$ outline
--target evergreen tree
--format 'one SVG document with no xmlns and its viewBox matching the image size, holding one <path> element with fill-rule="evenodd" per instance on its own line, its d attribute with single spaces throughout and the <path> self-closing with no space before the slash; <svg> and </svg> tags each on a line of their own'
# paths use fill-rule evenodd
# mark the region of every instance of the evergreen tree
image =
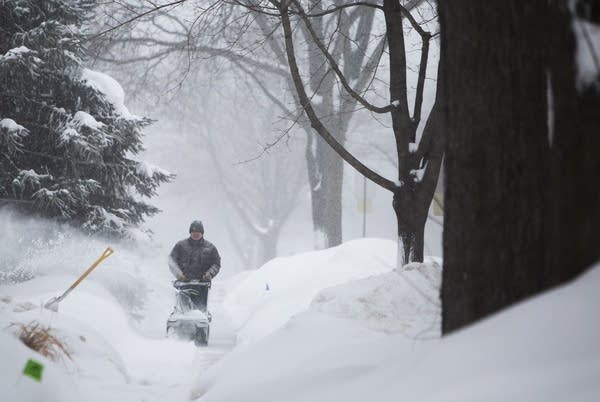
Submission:
<svg viewBox="0 0 600 402">
<path fill-rule="evenodd" d="M 122 88 L 109 76 L 83 68 L 85 53 L 82 24 L 95 2 L 87 0 L 0 0 L 0 180 L 0 197 L 4 203 L 13 203 L 21 210 L 75 223 L 90 231 L 126 235 L 131 227 L 141 223 L 145 217 L 158 212 L 157 208 L 143 201 L 143 197 L 152 197 L 160 183 L 170 181 L 173 177 L 169 172 L 132 158 L 143 149 L 141 138 L 143 128 L 150 124 L 150 119 L 131 115 L 123 104 Z"/>
</svg>

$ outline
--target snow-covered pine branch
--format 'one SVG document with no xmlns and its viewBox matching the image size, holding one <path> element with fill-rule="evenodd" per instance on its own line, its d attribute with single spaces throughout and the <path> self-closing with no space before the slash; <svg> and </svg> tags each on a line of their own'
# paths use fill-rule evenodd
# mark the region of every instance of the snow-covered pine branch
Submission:
<svg viewBox="0 0 600 402">
<path fill-rule="evenodd" d="M 4 18 L 0 44 L 0 80 L 6 84 L 0 94 L 0 144 L 3 150 L 0 154 L 0 194 L 3 198 L 16 200 L 20 208 L 70 222 L 90 231 L 126 235 L 131 227 L 142 223 L 145 217 L 159 211 L 141 199 L 153 196 L 159 184 L 172 180 L 173 174 L 133 159 L 143 148 L 141 131 L 151 123 L 149 119 L 131 114 L 124 103 L 125 95 L 120 85 L 108 75 L 85 68 L 84 35 L 80 28 L 95 4 L 88 0 L 63 1 L 59 0 L 7 0 L 0 3 L 0 13 Z"/>
<path fill-rule="evenodd" d="M 0 148 L 6 150 L 9 154 L 13 154 L 21 148 L 22 144 L 22 140 L 24 136 L 28 134 L 28 130 L 24 127 L 20 125 L 13 120 L 9 118 L 0 119 Z"/>
</svg>

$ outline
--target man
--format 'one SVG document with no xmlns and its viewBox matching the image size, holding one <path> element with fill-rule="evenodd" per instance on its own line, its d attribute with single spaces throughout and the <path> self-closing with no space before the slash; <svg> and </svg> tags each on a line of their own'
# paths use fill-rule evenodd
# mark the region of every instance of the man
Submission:
<svg viewBox="0 0 600 402">
<path fill-rule="evenodd" d="M 220 269 L 220 256 L 215 246 L 204 238 L 204 228 L 201 220 L 195 220 L 190 225 L 189 229 L 190 237 L 176 243 L 169 256 L 169 267 L 174 276 L 180 281 L 187 281 L 195 279 L 209 282 L 217 275 Z M 198 296 L 199 297 L 193 302 L 206 308 L 208 287 L 202 287 Z"/>
</svg>

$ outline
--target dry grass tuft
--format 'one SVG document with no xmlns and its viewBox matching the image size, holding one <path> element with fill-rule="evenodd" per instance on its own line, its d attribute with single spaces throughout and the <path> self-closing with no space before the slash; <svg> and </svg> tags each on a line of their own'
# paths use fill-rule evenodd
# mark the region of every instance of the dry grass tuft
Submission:
<svg viewBox="0 0 600 402">
<path fill-rule="evenodd" d="M 55 361 L 65 356 L 72 360 L 71 355 L 65 344 L 52 334 L 50 327 L 43 328 L 37 321 L 33 321 L 28 324 L 13 323 L 9 326 L 18 328 L 17 333 L 18 337 L 25 345 L 52 360 Z"/>
</svg>

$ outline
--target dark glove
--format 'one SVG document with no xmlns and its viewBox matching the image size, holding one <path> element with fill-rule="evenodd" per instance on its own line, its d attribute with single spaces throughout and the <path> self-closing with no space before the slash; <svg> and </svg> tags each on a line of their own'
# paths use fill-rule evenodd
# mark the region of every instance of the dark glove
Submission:
<svg viewBox="0 0 600 402">
<path fill-rule="evenodd" d="M 202 279 L 204 281 L 211 281 L 212 277 L 212 275 L 208 272 L 207 272 L 203 274 Z"/>
</svg>

